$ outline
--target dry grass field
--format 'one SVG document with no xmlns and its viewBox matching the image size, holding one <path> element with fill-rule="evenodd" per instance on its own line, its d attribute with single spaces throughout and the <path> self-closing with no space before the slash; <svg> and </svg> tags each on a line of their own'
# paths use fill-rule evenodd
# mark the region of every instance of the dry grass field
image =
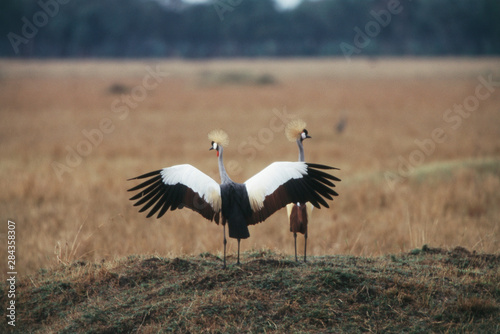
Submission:
<svg viewBox="0 0 500 334">
<path fill-rule="evenodd" d="M 208 131 L 220 127 L 229 134 L 231 142 L 225 153 L 226 167 L 233 180 L 242 182 L 275 160 L 297 160 L 297 146 L 284 138 L 284 124 L 294 116 L 304 119 L 312 139 L 305 141 L 306 160 L 331 165 L 341 169 L 334 174 L 342 179 L 337 188 L 340 195 L 328 209 L 315 210 L 309 226 L 308 253 L 313 256 L 338 254 L 368 256 L 404 252 L 425 245 L 447 248 L 461 246 L 477 252 L 498 253 L 500 230 L 500 59 L 361 59 L 348 63 L 342 60 L 289 60 L 146 61 L 0 61 L 0 194 L 1 244 L 6 245 L 7 219 L 16 222 L 17 269 L 20 274 L 32 273 L 40 268 L 76 260 L 111 260 L 133 254 L 168 256 L 209 252 L 220 255 L 222 251 L 222 228 L 189 210 L 170 211 L 161 219 L 148 219 L 133 206 L 126 190 L 136 184 L 126 180 L 142 173 L 177 164 L 190 163 L 219 181 L 215 152 L 209 152 Z M 285 255 L 293 255 L 293 238 L 288 229 L 285 209 L 263 223 L 250 227 L 251 238 L 242 241 L 242 251 L 266 249 Z M 339 133 L 335 128 L 341 119 L 347 120 L 345 130 Z M 236 252 L 236 241 L 228 240 L 229 254 Z M 6 258 L 6 247 L 2 247 L 1 258 Z M 303 240 L 300 236 L 299 250 L 302 255 Z"/>
</svg>

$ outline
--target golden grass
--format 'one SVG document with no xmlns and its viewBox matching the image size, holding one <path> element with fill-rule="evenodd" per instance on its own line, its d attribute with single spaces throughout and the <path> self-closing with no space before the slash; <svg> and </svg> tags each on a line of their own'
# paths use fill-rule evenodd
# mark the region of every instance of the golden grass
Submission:
<svg viewBox="0 0 500 334">
<path fill-rule="evenodd" d="M 160 220 L 146 218 L 133 207 L 126 190 L 135 184 L 125 179 L 159 168 L 188 162 L 219 181 L 215 154 L 209 151 L 208 131 L 219 127 L 229 134 L 232 145 L 225 150 L 226 168 L 235 181 L 242 182 L 275 160 L 297 160 L 297 147 L 285 138 L 283 114 L 303 118 L 313 139 L 305 141 L 306 160 L 339 167 L 338 197 L 330 209 L 314 210 L 309 232 L 308 255 L 348 254 L 369 256 L 409 250 L 427 243 L 437 247 L 461 246 L 482 252 L 499 252 L 500 186 L 500 86 L 479 104 L 469 115 L 456 120 L 461 124 L 446 122 L 443 118 L 446 111 L 475 93 L 479 76 L 499 81 L 498 59 L 456 59 L 422 60 L 402 59 L 342 61 L 344 60 L 247 60 L 194 62 L 154 60 L 121 62 L 105 61 L 0 61 L 0 152 L 2 241 L 5 245 L 7 218 L 17 222 L 16 237 L 19 273 L 28 273 L 51 264 L 78 259 L 108 259 L 134 254 L 157 254 L 162 255 L 210 252 L 221 253 L 223 228 L 188 210 L 169 212 Z M 263 248 L 293 254 L 293 240 L 284 209 L 262 224 L 250 227 L 251 238 L 242 242 L 242 250 Z M 275 84 L 203 85 L 202 78 L 207 72 L 216 73 L 240 72 L 273 77 Z M 415 141 L 431 140 L 435 128 L 443 128 L 447 138 L 418 163 L 409 177 L 398 172 L 402 159 L 408 160 L 418 148 Z M 54 172 L 54 162 L 67 166 L 68 148 L 88 154 L 66 172 Z M 144 90 L 144 79 L 151 71 L 161 73 L 159 81 L 148 81 L 154 88 Z M 347 127 L 343 133 L 335 133 L 335 126 L 342 116 L 347 118 Z M 109 89 L 118 84 L 128 92 L 114 95 Z M 89 145 L 84 132 L 95 135 L 96 145 Z M 236 251 L 236 243 L 229 240 L 229 252 Z M 119 100 L 135 95 L 128 105 Z M 396 182 L 386 182 L 387 175 L 396 176 Z"/>
</svg>

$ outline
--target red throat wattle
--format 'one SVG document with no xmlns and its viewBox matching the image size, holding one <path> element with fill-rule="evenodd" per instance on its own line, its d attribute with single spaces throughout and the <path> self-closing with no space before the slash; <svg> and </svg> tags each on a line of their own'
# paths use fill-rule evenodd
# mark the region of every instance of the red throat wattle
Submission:
<svg viewBox="0 0 500 334">
<path fill-rule="evenodd" d="M 217 157 L 219 157 L 219 151 L 218 150 L 216 151 Z"/>
</svg>

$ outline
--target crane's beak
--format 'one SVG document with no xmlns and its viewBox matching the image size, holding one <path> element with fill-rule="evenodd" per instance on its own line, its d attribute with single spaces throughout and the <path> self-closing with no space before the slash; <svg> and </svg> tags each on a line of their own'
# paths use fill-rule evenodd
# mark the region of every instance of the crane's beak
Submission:
<svg viewBox="0 0 500 334">
<path fill-rule="evenodd" d="M 313 138 L 311 136 L 307 135 L 306 136 L 306 140 L 308 138 Z"/>
<path fill-rule="evenodd" d="M 211 150 L 214 150 L 214 147 L 213 146 L 209 148 L 209 152 Z M 217 153 L 216 151 L 217 154 L 217 157 L 219 157 L 219 152 L 217 149 Z"/>
</svg>

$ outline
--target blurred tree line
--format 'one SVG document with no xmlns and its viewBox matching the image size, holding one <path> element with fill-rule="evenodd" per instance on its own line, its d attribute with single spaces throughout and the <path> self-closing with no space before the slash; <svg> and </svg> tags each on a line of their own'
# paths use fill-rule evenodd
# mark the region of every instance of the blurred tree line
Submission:
<svg viewBox="0 0 500 334">
<path fill-rule="evenodd" d="M 213 0 L 200 4 L 188 4 L 178 0 L 2 0 L 0 4 L 0 56 L 7 57 L 183 57 L 190 58 L 213 57 L 296 56 L 407 55 L 500 55 L 500 1 L 496 0 L 306 0 L 292 10 L 279 10 L 273 0 Z"/>
</svg>

